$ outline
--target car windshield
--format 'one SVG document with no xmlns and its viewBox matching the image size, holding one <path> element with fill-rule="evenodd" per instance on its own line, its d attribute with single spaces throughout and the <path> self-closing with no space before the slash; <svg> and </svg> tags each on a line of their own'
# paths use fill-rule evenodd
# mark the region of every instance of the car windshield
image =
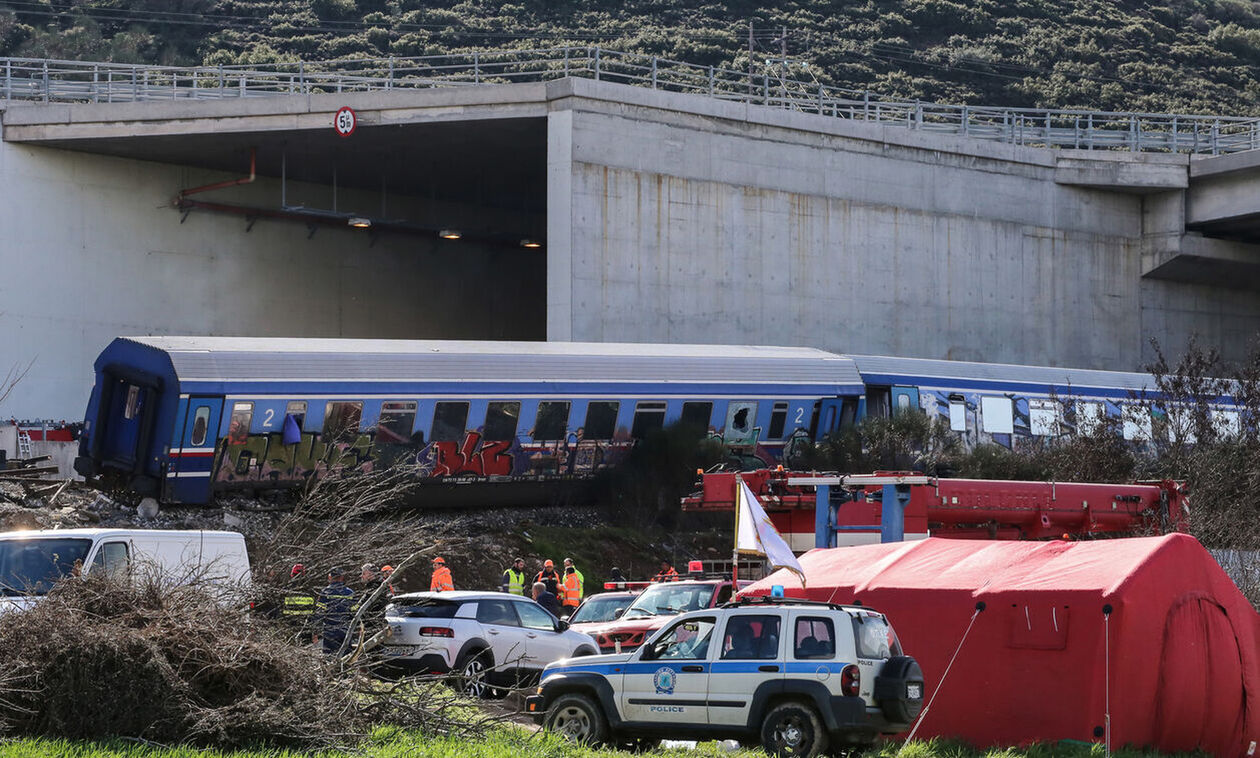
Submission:
<svg viewBox="0 0 1260 758">
<path fill-rule="evenodd" d="M 91 545 L 91 540 L 79 538 L 31 538 L 27 539 L 0 540 L 0 594 L 6 596 L 45 595 L 56 581 L 67 575 L 79 575 Z"/>
<path fill-rule="evenodd" d="M 616 610 L 628 608 L 634 597 L 623 595 L 615 595 L 607 597 L 594 596 L 589 598 L 577 609 L 569 620 L 570 624 L 579 623 L 607 622 L 616 618 Z"/>
<path fill-rule="evenodd" d="M 632 603 L 623 616 L 627 618 L 661 615 L 672 615 L 684 612 L 708 608 L 713 597 L 714 587 L 709 584 L 692 584 L 658 583 L 648 588 Z"/>
</svg>

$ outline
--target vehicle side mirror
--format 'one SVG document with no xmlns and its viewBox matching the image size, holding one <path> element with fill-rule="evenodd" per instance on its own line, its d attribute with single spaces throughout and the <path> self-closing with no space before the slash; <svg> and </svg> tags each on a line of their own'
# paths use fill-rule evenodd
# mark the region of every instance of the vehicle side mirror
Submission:
<svg viewBox="0 0 1260 758">
<path fill-rule="evenodd" d="M 614 619 L 620 618 L 624 613 L 626 609 L 624 608 L 617 608 L 614 613 L 613 616 Z"/>
<path fill-rule="evenodd" d="M 556 625 L 556 631 L 562 632 L 568 629 L 570 625 L 568 621 L 563 619 L 558 619 Z"/>
</svg>

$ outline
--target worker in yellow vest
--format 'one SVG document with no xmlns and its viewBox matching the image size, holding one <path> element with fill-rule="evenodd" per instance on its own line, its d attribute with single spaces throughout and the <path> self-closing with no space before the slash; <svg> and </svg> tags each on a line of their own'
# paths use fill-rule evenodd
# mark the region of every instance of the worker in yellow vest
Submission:
<svg viewBox="0 0 1260 758">
<path fill-rule="evenodd" d="M 501 584 L 501 591 L 506 593 L 523 596 L 525 593 L 525 577 L 524 570 L 525 562 L 523 558 L 518 557 L 514 560 L 513 565 L 503 572 Z"/>
</svg>

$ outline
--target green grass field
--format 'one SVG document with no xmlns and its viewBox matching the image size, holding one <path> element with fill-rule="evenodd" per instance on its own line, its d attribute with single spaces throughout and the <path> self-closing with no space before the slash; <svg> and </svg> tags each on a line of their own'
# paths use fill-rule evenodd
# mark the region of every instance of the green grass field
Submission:
<svg viewBox="0 0 1260 758">
<path fill-rule="evenodd" d="M 571 745 L 550 734 L 542 733 L 533 734 L 521 729 L 502 727 L 477 740 L 449 738 L 430 739 L 402 731 L 382 730 L 359 751 L 351 754 L 334 752 L 316 754 L 274 750 L 224 752 L 185 747 L 164 747 L 132 742 L 77 742 L 61 740 L 19 740 L 0 742 L 0 758 L 309 758 L 335 758 L 343 755 L 367 758 L 604 758 L 629 757 L 637 754 L 607 749 L 599 750 Z M 894 743 L 864 754 L 863 758 L 1033 758 L 1102 758 L 1104 751 L 1100 745 L 1069 743 L 980 751 L 957 743 L 931 740 L 904 746 Z M 766 754 L 752 748 L 733 752 L 716 743 L 705 743 L 694 749 L 673 749 L 646 754 L 693 758 L 764 758 Z M 1112 753 L 1117 758 L 1140 758 L 1159 755 L 1152 752 L 1122 750 Z"/>
</svg>

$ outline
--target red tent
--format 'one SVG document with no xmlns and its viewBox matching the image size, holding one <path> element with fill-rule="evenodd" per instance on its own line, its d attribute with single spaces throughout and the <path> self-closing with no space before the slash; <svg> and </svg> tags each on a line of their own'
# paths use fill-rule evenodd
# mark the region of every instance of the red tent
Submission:
<svg viewBox="0 0 1260 758">
<path fill-rule="evenodd" d="M 1260 739 L 1260 617 L 1211 556 L 1193 537 L 1176 533 L 1162 537 L 1075 542 L 976 541 L 940 539 L 809 551 L 801 559 L 809 588 L 783 570 L 749 587 L 743 594 L 766 594 L 773 584 L 783 585 L 787 595 L 840 603 L 860 602 L 888 614 L 906 651 L 922 664 L 930 694 L 941 689 L 915 737 L 952 736 L 983 747 L 1065 739 L 1103 741 L 1109 712 L 1112 746 L 1151 746 L 1167 752 L 1202 749 L 1218 756 L 1251 755 Z M 957 657 L 944 684 L 940 679 L 957 648 Z"/>
</svg>

